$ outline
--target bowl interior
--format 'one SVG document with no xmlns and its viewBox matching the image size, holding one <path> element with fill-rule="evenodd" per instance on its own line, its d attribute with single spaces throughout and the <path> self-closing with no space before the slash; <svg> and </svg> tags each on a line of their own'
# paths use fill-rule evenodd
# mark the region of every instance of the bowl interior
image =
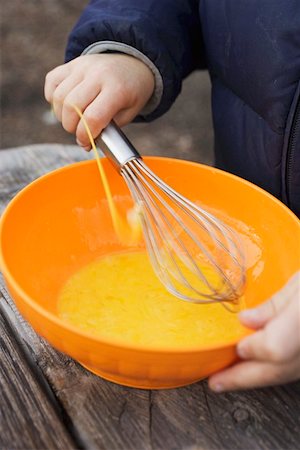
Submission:
<svg viewBox="0 0 300 450">
<path fill-rule="evenodd" d="M 82 163 L 77 163 L 51 173 L 35 181 L 14 198 L 7 210 L 2 221 L 1 235 L 2 269 L 32 300 L 51 313 L 56 314 L 56 304 L 58 292 L 69 276 L 86 264 L 102 255 L 121 249 L 113 230 L 105 197 L 95 160 Z M 299 268 L 300 250 L 294 247 L 300 232 L 298 219 L 278 201 L 260 189 L 238 178 L 209 167 L 182 161 L 164 158 L 149 157 L 145 159 L 147 163 L 162 179 L 191 200 L 200 202 L 239 223 L 247 228 L 247 238 L 250 243 L 250 260 L 246 292 L 246 305 L 252 306 L 265 300 L 283 285 L 292 274 Z M 104 168 L 108 176 L 113 193 L 116 197 L 120 207 L 125 208 L 132 203 L 125 183 L 107 160 L 103 159 Z"/>
</svg>

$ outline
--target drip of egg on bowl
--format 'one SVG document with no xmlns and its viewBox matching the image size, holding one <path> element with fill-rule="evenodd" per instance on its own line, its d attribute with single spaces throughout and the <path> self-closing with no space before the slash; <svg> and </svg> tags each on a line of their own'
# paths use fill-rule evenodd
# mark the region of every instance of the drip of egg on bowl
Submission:
<svg viewBox="0 0 300 450">
<path fill-rule="evenodd" d="M 91 371 L 104 378 L 125 385 L 142 388 L 169 388 L 190 384 L 223 368 L 236 360 L 235 344 L 250 331 L 240 325 L 237 314 L 229 312 L 221 304 L 201 305 L 186 303 L 169 294 L 156 278 L 148 259 L 142 239 L 133 239 L 129 245 L 119 239 L 113 225 L 110 210 L 96 161 L 87 161 L 70 165 L 54 171 L 36 180 L 18 193 L 5 210 L 0 222 L 0 264 L 8 289 L 19 310 L 39 334 L 44 337 L 57 349 L 71 356 Z M 294 244 L 300 233 L 299 221 L 284 205 L 261 189 L 237 177 L 204 165 L 167 158 L 148 157 L 144 160 L 154 172 L 175 189 L 194 202 L 198 202 L 230 225 L 238 232 L 246 253 L 247 280 L 245 292 L 239 304 L 240 308 L 249 307 L 262 303 L 278 290 L 299 267 L 300 255 Z M 125 182 L 104 157 L 101 163 L 110 185 L 114 202 L 119 214 L 124 218 L 133 206 Z"/>
</svg>

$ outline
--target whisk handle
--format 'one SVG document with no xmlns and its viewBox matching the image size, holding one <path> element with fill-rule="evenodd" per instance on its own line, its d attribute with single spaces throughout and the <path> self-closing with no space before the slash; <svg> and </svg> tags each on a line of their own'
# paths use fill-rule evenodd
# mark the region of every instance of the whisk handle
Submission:
<svg viewBox="0 0 300 450">
<path fill-rule="evenodd" d="M 126 136 L 116 124 L 113 120 L 109 124 L 96 139 L 96 143 L 103 152 L 110 160 L 119 172 L 125 164 L 131 160 L 141 158 L 140 154 L 138 152 L 133 145 Z"/>
</svg>

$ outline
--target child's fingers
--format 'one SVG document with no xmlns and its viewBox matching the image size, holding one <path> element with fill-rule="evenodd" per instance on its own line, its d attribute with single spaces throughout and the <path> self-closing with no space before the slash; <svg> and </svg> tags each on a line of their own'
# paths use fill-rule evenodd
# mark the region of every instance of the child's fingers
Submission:
<svg viewBox="0 0 300 450">
<path fill-rule="evenodd" d="M 250 328 L 254 329 L 258 329 L 263 326 L 277 314 L 277 308 L 273 298 L 256 308 L 242 311 L 239 315 L 239 318 L 242 324 Z"/>
<path fill-rule="evenodd" d="M 237 346 L 237 353 L 241 359 L 247 359 L 265 361 L 273 361 L 275 356 L 273 347 L 272 342 L 270 343 L 266 335 L 266 330 L 262 329 L 247 337 L 240 341 Z"/>
<path fill-rule="evenodd" d="M 240 321 L 246 326 L 255 329 L 261 328 L 287 306 L 288 302 L 292 300 L 295 297 L 300 297 L 300 272 L 296 272 L 284 287 L 277 292 L 266 302 L 260 306 L 256 308 L 243 311 L 239 314 Z"/>
<path fill-rule="evenodd" d="M 46 74 L 45 81 L 44 90 L 44 94 L 47 101 L 51 104 L 52 104 L 53 98 L 53 94 L 58 85 L 66 78 L 67 78 L 70 72 L 70 68 L 68 64 L 64 64 L 64 65 L 59 66 L 54 69 Z"/>
<path fill-rule="evenodd" d="M 300 325 L 300 316 L 297 310 L 297 298 L 293 301 L 289 301 L 286 307 L 271 321 L 262 329 L 240 341 L 237 347 L 237 354 L 243 359 L 251 359 L 265 361 L 269 361 L 281 363 L 289 360 L 300 352 L 300 337 L 299 333 Z"/>
<path fill-rule="evenodd" d="M 294 360 L 287 365 L 278 365 L 274 363 L 266 362 L 248 361 L 239 363 L 223 371 L 213 375 L 209 379 L 209 387 L 216 392 L 221 392 L 231 390 L 237 390 L 268 386 L 296 380 L 299 375 L 299 369 L 296 362 Z"/>
<path fill-rule="evenodd" d="M 292 381 L 300 378 L 300 307 L 299 284 L 300 278 L 298 272 L 290 281 L 276 296 L 275 303 L 278 308 L 278 313 L 267 322 L 264 328 L 245 338 L 237 345 L 237 352 L 241 358 L 250 360 L 241 362 L 210 377 L 209 383 L 213 390 L 218 391 L 258 387 Z"/>
<path fill-rule="evenodd" d="M 84 79 L 83 81 L 74 87 L 72 91 L 69 92 L 64 101 L 62 107 L 61 119 L 64 129 L 69 132 L 74 133 L 77 129 L 80 118 L 75 110 L 73 106 L 76 106 L 83 113 L 89 105 L 96 99 L 99 94 L 101 87 L 99 83 L 97 84 L 93 83 L 92 80 Z"/>
<path fill-rule="evenodd" d="M 86 120 L 93 136 L 95 139 L 114 117 L 123 107 L 123 103 L 121 99 L 116 95 L 114 95 L 114 91 L 107 89 L 103 89 L 100 94 L 96 97 L 94 101 L 88 105 L 84 112 L 84 116 Z M 76 133 L 77 141 L 79 141 L 82 146 L 89 146 L 89 140 L 84 127 L 82 121 L 80 121 L 77 128 Z"/>
<path fill-rule="evenodd" d="M 62 81 L 55 90 L 53 94 L 52 104 L 54 112 L 58 120 L 62 122 L 62 112 L 65 100 L 70 94 L 82 81 L 82 75 L 77 73 L 73 73 Z"/>
<path fill-rule="evenodd" d="M 114 117 L 114 119 L 118 126 L 122 127 L 122 126 L 126 125 L 132 121 L 137 115 L 139 111 L 139 109 L 135 107 L 129 107 L 118 112 Z"/>
</svg>

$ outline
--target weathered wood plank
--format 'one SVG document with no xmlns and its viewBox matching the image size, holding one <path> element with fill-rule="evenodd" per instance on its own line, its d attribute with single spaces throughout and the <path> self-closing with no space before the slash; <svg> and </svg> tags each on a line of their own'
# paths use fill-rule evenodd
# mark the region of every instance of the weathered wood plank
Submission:
<svg viewBox="0 0 300 450">
<path fill-rule="evenodd" d="M 221 395 L 215 395 L 208 389 L 206 389 L 207 404 L 219 434 L 222 438 L 223 444 L 223 448 L 230 450 L 235 442 L 236 448 L 253 450 L 258 449 L 287 449 L 294 450 L 299 449 L 300 435 L 300 382 L 289 385 L 263 389 L 251 390 L 238 393 L 228 393 Z"/>
<path fill-rule="evenodd" d="M 149 393 L 145 391 L 139 391 L 121 387 L 103 380 L 91 374 L 74 361 L 51 347 L 33 331 L 31 327 L 19 314 L 4 288 L 2 279 L 0 279 L 0 292 L 4 293 L 6 304 L 9 310 L 6 314 L 9 318 L 12 327 L 32 354 L 36 362 L 55 394 L 61 407 L 69 417 L 73 432 L 80 437 L 80 441 L 85 448 L 110 449 L 150 449 L 149 440 Z"/>
<path fill-rule="evenodd" d="M 73 449 L 77 447 L 62 421 L 59 412 L 46 394 L 42 387 L 38 382 L 17 342 L 8 323 L 0 312 L 0 390 L 1 394 L 0 423 L 0 449 L 40 449 L 44 448 L 59 449 Z"/>
<path fill-rule="evenodd" d="M 270 450 L 276 449 L 295 450 L 299 448 L 300 436 L 300 384 L 296 383 L 289 386 L 217 395 L 208 390 L 206 381 L 188 387 L 166 391 L 151 391 L 130 389 L 107 382 L 89 373 L 73 360 L 55 350 L 42 339 L 38 337 L 27 322 L 22 319 L 8 295 L 0 277 L 0 290 L 5 297 L 6 311 L 14 331 L 29 349 L 61 407 L 69 418 L 69 428 L 75 436 L 79 436 L 82 446 L 89 449 L 133 449 L 137 450 L 148 449 L 263 449 Z M 0 154 L 0 193 L 5 189 L 0 199 L 0 210 L 14 193 L 34 178 L 56 167 L 86 157 L 81 150 L 70 147 L 45 145 L 28 147 L 20 150 L 6 151 Z"/>
<path fill-rule="evenodd" d="M 65 146 L 57 144 L 48 145 L 46 144 L 37 145 L 22 147 L 16 149 L 2 150 L 0 160 L 0 208 L 3 208 L 16 193 L 30 182 L 37 178 L 45 173 L 67 164 L 78 161 L 92 158 L 93 155 L 85 152 L 75 146 Z"/>
</svg>

